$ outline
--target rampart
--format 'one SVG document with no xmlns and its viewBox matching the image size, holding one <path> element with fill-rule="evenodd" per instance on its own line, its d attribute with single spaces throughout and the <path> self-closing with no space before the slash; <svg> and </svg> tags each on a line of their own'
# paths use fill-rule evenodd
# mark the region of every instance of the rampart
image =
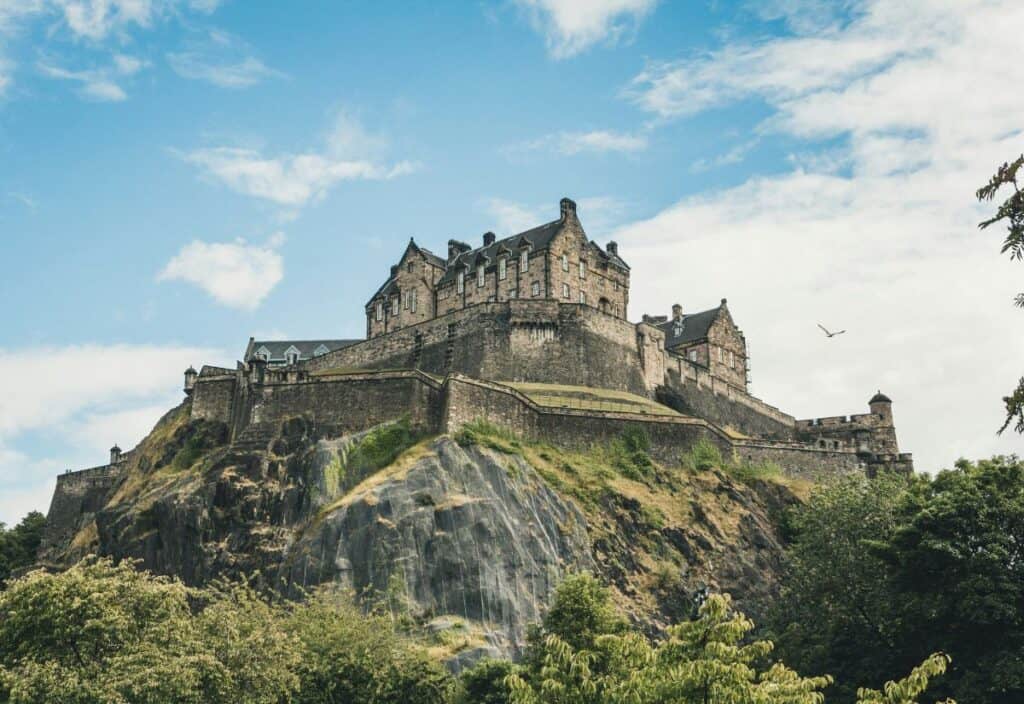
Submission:
<svg viewBox="0 0 1024 704">
<path fill-rule="evenodd" d="M 39 552 L 39 561 L 45 563 L 52 548 L 67 545 L 79 531 L 87 525 L 95 513 L 105 505 L 115 484 L 121 474 L 123 463 L 105 465 L 66 473 L 59 475 L 49 509 Z"/>
</svg>

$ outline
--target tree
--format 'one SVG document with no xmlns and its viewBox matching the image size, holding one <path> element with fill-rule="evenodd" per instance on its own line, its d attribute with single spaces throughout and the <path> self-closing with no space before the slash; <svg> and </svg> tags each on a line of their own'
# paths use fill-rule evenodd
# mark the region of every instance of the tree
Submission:
<svg viewBox="0 0 1024 704">
<path fill-rule="evenodd" d="M 837 697 L 851 700 L 860 684 L 879 686 L 893 669 L 908 670 L 930 653 L 949 653 L 954 666 L 938 687 L 938 694 L 981 704 L 1024 700 L 1024 557 L 1024 463 L 1014 457 L 999 457 L 974 463 L 964 461 L 932 478 L 850 480 L 819 490 L 794 518 L 796 531 L 785 588 L 771 623 L 784 661 L 800 670 L 829 672 L 835 676 Z"/>
<path fill-rule="evenodd" d="M 773 647 L 769 640 L 748 640 L 754 624 L 733 608 L 727 595 L 712 595 L 700 606 L 696 619 L 670 627 L 656 646 L 636 631 L 626 630 L 598 635 L 584 647 L 577 647 L 552 631 L 530 647 L 540 649 L 529 660 L 537 669 L 531 673 L 512 672 L 507 678 L 511 704 L 732 704 L 739 701 L 754 704 L 821 704 L 824 699 L 821 690 L 831 682 L 831 677 L 803 677 L 779 662 L 766 664 Z M 887 683 L 882 692 L 866 689 L 859 691 L 858 700 L 861 704 L 911 704 L 928 686 L 931 678 L 944 672 L 948 658 L 935 654 L 913 671 L 904 681 Z M 599 599 L 589 603 L 603 611 L 610 604 Z"/>
<path fill-rule="evenodd" d="M 39 512 L 33 511 L 26 515 L 18 525 L 9 530 L 0 522 L 0 588 L 2 588 L 12 572 L 33 565 L 42 538 L 42 534 L 46 521 L 45 516 Z"/>
<path fill-rule="evenodd" d="M 1002 246 L 1001 253 L 1009 253 L 1011 260 L 1024 260 L 1024 194 L 1020 189 L 1017 179 L 1018 172 L 1024 164 L 1024 154 L 1012 162 L 1002 164 L 989 182 L 975 193 L 980 201 L 992 201 L 1005 185 L 1011 187 L 1013 192 L 1009 196 L 997 209 L 995 215 L 978 224 L 982 230 L 996 223 L 1006 222 L 1007 234 Z M 1000 434 L 1013 422 L 1016 433 L 1024 433 L 1024 376 L 1014 391 L 1003 399 L 1006 411 L 1006 419 L 999 431 Z M 1024 293 L 1018 293 L 1015 299 L 1015 304 L 1020 307 L 1024 307 Z"/>
</svg>

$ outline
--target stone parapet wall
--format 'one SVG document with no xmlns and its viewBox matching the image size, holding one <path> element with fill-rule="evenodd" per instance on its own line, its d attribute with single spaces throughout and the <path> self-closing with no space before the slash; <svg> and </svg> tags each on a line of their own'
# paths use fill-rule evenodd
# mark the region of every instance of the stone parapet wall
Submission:
<svg viewBox="0 0 1024 704">
<path fill-rule="evenodd" d="M 117 464 L 99 466 L 58 475 L 56 485 L 49 509 L 38 555 L 41 562 L 45 563 L 52 549 L 67 545 L 76 534 L 91 520 L 93 515 L 106 504 L 112 490 L 122 473 L 125 459 Z M 126 458 L 128 453 L 121 457 Z"/>
<path fill-rule="evenodd" d="M 669 373 L 669 379 L 677 386 L 693 386 L 708 391 L 717 396 L 746 407 L 755 413 L 791 430 L 796 424 L 795 417 L 751 395 L 744 390 L 713 375 L 707 369 L 693 363 L 679 355 L 666 352 L 666 368 Z"/>
<path fill-rule="evenodd" d="M 735 458 L 754 464 L 769 463 L 779 465 L 787 475 L 816 481 L 820 481 L 833 477 L 863 472 L 867 468 L 864 460 L 854 449 L 823 449 L 799 443 L 748 441 L 735 441 L 733 449 Z"/>
</svg>

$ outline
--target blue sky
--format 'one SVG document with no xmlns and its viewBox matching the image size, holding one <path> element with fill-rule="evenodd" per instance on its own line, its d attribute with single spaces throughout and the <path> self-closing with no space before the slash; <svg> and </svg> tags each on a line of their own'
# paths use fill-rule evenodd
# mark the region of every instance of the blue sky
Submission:
<svg viewBox="0 0 1024 704">
<path fill-rule="evenodd" d="M 363 333 L 362 306 L 411 237 L 439 252 L 451 236 L 475 242 L 486 229 L 504 233 L 552 219 L 563 194 L 577 199 L 585 228 L 598 240 L 617 238 L 634 274 L 630 316 L 666 312 L 674 301 L 695 312 L 726 297 L 751 346 L 755 394 L 800 417 L 860 412 L 878 387 L 893 397 L 902 443 L 928 471 L 968 456 L 1024 450 L 1019 437 L 995 438 L 1001 396 L 1022 372 L 1021 313 L 1010 306 L 1023 269 L 998 257 L 998 234 L 976 232 L 982 211 L 971 196 L 1000 162 L 1022 152 L 1024 98 L 1004 90 L 1024 79 L 1003 57 L 1016 55 L 1024 15 L 1017 2 L 987 1 L 802 0 L 675 2 L 648 0 L 510 0 L 470 3 L 246 3 L 235 0 L 0 0 L 0 292 L 7 303 L 0 332 L 0 359 L 11 381 L 0 405 L 0 521 L 14 522 L 29 509 L 46 509 L 53 475 L 64 468 L 100 464 L 113 441 L 130 448 L 180 396 L 180 371 L 189 364 L 234 363 L 249 336 L 354 337 Z M 850 331 L 830 341 L 820 336 L 818 322 Z"/>
</svg>

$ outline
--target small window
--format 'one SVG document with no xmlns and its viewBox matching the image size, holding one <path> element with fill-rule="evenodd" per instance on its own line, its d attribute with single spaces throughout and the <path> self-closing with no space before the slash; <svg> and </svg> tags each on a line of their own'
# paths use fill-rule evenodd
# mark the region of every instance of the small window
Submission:
<svg viewBox="0 0 1024 704">
<path fill-rule="evenodd" d="M 400 304 L 398 296 L 392 298 L 391 312 L 392 316 L 397 316 L 400 311 Z"/>
<path fill-rule="evenodd" d="M 540 295 L 540 282 L 534 281 L 531 287 L 532 296 L 536 297 Z"/>
<path fill-rule="evenodd" d="M 457 293 L 463 293 L 465 288 L 465 272 L 464 270 L 457 273 Z"/>
<path fill-rule="evenodd" d="M 579 260 L 579 279 L 586 279 L 586 262 L 583 260 Z"/>
<path fill-rule="evenodd" d="M 567 299 L 571 298 L 571 294 L 569 285 L 567 283 L 563 283 L 562 292 L 563 298 Z"/>
<path fill-rule="evenodd" d="M 527 272 L 529 269 L 529 253 L 527 250 L 523 250 L 520 255 L 520 272 Z"/>
<path fill-rule="evenodd" d="M 485 283 L 485 269 L 484 265 L 478 265 L 477 270 L 477 287 L 483 287 Z"/>
<path fill-rule="evenodd" d="M 413 272 L 414 262 L 410 260 L 407 264 L 407 272 L 411 273 Z"/>
<path fill-rule="evenodd" d="M 298 353 L 292 352 L 288 352 L 286 355 L 286 363 L 290 365 L 297 362 L 299 357 Z"/>
<path fill-rule="evenodd" d="M 498 272 L 499 280 L 505 280 L 507 276 L 507 257 L 501 257 L 498 261 Z"/>
<path fill-rule="evenodd" d="M 410 291 L 410 304 L 409 308 L 411 312 L 416 312 L 417 308 L 417 290 L 413 289 L 415 290 Z"/>
<path fill-rule="evenodd" d="M 618 280 L 614 280 L 613 290 L 617 292 L 619 289 L 619 284 Z"/>
<path fill-rule="evenodd" d="M 384 305 L 382 301 L 378 301 L 376 304 L 376 317 L 375 315 L 377 321 L 382 321 L 384 316 Z"/>
<path fill-rule="evenodd" d="M 568 272 L 569 268 L 568 254 L 563 254 L 561 258 L 562 270 Z"/>
<path fill-rule="evenodd" d="M 579 293 L 579 301 L 580 303 L 585 305 L 587 302 L 587 297 L 586 292 L 581 290 Z"/>
<path fill-rule="evenodd" d="M 689 359 L 692 363 L 697 361 L 697 350 L 692 348 L 689 352 Z"/>
<path fill-rule="evenodd" d="M 509 288 L 508 296 L 510 299 L 514 299 L 518 297 L 518 289 L 516 288 L 511 288 L 510 290 Z"/>
</svg>

